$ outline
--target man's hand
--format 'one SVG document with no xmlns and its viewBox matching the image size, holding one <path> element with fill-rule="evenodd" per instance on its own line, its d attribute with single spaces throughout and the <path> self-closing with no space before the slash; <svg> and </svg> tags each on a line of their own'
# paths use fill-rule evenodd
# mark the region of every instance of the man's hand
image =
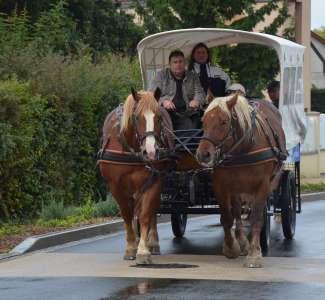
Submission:
<svg viewBox="0 0 325 300">
<path fill-rule="evenodd" d="M 189 106 L 191 108 L 195 110 L 199 108 L 200 104 L 199 105 L 199 101 L 198 101 L 194 99 L 195 100 L 190 101 Z"/>
<path fill-rule="evenodd" d="M 163 103 L 163 107 L 168 110 L 175 110 L 176 108 L 174 104 L 171 100 L 164 100 Z"/>
</svg>

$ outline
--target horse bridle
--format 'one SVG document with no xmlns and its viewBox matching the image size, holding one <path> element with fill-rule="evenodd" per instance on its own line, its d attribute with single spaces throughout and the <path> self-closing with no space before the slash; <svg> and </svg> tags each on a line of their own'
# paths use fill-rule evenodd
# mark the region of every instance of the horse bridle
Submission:
<svg viewBox="0 0 325 300">
<path fill-rule="evenodd" d="M 224 146 L 227 140 L 232 137 L 234 132 L 234 128 L 231 123 L 230 127 L 229 128 L 227 133 L 224 138 L 220 140 L 216 139 L 215 140 L 206 135 L 202 136 L 201 140 L 206 140 L 212 144 L 215 148 L 217 150 L 222 149 Z"/>
<path fill-rule="evenodd" d="M 138 144 L 141 146 L 145 138 L 146 139 L 148 137 L 153 136 L 157 142 L 159 146 L 161 146 L 163 145 L 162 140 L 162 120 L 160 115 L 159 118 L 159 122 L 161 130 L 161 134 L 160 135 L 158 134 L 154 131 L 147 131 L 143 133 L 145 134 L 140 134 L 138 127 L 138 120 L 137 116 L 133 113 L 132 115 L 132 119 L 133 125 L 135 129 L 135 132 Z"/>
<path fill-rule="evenodd" d="M 232 116 L 230 126 L 227 133 L 223 139 L 221 140 L 215 140 L 209 137 L 204 135 L 201 139 L 206 140 L 212 144 L 215 148 L 214 157 L 215 157 L 214 166 L 220 165 L 229 155 L 231 153 L 251 134 L 256 125 L 257 106 L 252 110 L 251 115 L 251 123 L 252 125 L 250 129 L 246 131 L 238 141 L 234 144 L 231 147 L 227 152 L 228 153 L 223 153 L 224 151 L 224 146 L 227 140 L 231 138 L 234 138 L 235 130 L 236 129 L 233 123 L 235 119 L 232 113 Z M 219 158 L 217 162 L 216 157 L 220 157 Z M 253 135 L 252 137 L 252 141 L 254 139 Z M 218 155 L 215 154 L 220 154 Z"/>
</svg>

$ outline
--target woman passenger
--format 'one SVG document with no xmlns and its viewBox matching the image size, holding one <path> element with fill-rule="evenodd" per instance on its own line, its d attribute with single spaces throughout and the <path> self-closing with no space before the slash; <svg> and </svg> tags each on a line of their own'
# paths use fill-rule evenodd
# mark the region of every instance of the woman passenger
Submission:
<svg viewBox="0 0 325 300">
<path fill-rule="evenodd" d="M 214 97 L 222 97 L 226 95 L 226 90 L 230 84 L 230 79 L 228 75 L 224 71 L 221 67 L 211 64 L 210 52 L 207 46 L 203 43 L 198 43 L 193 49 L 191 54 L 189 66 L 189 70 L 192 70 L 199 75 L 200 81 L 206 95 L 208 94 L 208 90 L 209 88 Z"/>
</svg>

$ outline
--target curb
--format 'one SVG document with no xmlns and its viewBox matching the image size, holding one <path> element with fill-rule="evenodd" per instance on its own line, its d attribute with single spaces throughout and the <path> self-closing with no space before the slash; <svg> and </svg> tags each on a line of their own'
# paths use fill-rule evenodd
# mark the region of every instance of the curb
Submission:
<svg viewBox="0 0 325 300">
<path fill-rule="evenodd" d="M 325 197 L 325 192 L 315 192 L 311 193 L 302 193 L 301 196 L 303 201 L 312 201 L 323 200 Z"/>
<path fill-rule="evenodd" d="M 124 230 L 124 221 L 121 219 L 100 224 L 84 226 L 79 228 L 70 229 L 55 233 L 52 233 L 34 236 L 27 238 L 19 244 L 13 249 L 8 253 L 0 255 L 0 260 L 12 258 L 16 256 L 22 255 L 30 252 L 44 249 L 56 246 L 85 239 L 93 238 L 97 236 L 102 236 L 118 232 Z M 170 215 L 160 215 L 157 220 L 158 223 L 164 223 L 170 221 Z"/>
<path fill-rule="evenodd" d="M 30 252 L 47 248 L 59 245 L 84 239 L 90 238 L 101 235 L 105 235 L 119 231 L 124 229 L 124 222 L 121 220 L 114 221 L 108 222 L 102 224 L 86 226 L 78 228 L 66 230 L 56 233 L 45 234 L 36 236 L 29 237 L 19 244 L 6 255 L 3 257 L 0 256 L 0 259 L 5 258 L 9 258 L 15 256 L 24 254 Z"/>
</svg>

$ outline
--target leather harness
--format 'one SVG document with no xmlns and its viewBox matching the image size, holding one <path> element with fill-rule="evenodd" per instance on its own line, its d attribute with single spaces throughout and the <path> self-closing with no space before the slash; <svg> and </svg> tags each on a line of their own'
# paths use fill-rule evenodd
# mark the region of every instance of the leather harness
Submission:
<svg viewBox="0 0 325 300">
<path fill-rule="evenodd" d="M 223 149 L 227 140 L 233 137 L 235 133 L 234 118 L 232 118 L 230 127 L 226 135 L 222 140 L 218 141 L 214 140 L 207 136 L 203 136 L 202 139 L 207 140 L 215 146 L 215 153 L 220 153 L 222 154 L 219 160 L 214 162 L 214 167 L 225 167 L 242 166 L 258 164 L 263 163 L 267 161 L 275 159 L 282 162 L 286 159 L 287 153 L 281 151 L 279 137 L 271 125 L 267 117 L 263 118 L 265 119 L 269 129 L 270 129 L 276 143 L 276 146 L 273 145 L 270 137 L 266 130 L 265 126 L 261 123 L 257 117 L 258 111 L 258 105 L 255 105 L 251 113 L 251 128 L 247 130 L 237 142 L 225 153 L 223 153 Z M 257 128 L 256 121 L 260 123 L 260 127 L 262 130 L 268 142 L 270 147 L 248 152 L 240 155 L 235 155 L 231 154 L 234 150 L 238 148 L 244 141 L 246 139 L 250 137 L 252 144 L 255 144 L 254 131 Z"/>
<path fill-rule="evenodd" d="M 165 148 L 161 148 L 157 149 L 157 158 L 154 162 L 146 159 L 141 151 L 135 151 L 127 142 L 125 137 L 123 133 L 120 133 L 119 137 L 119 141 L 124 149 L 124 151 L 108 150 L 106 148 L 110 142 L 110 138 L 108 135 L 107 139 L 97 154 L 97 165 L 101 163 L 105 163 L 123 165 L 130 165 L 139 166 L 143 167 L 150 172 L 150 177 L 144 184 L 141 189 L 137 194 L 136 198 L 140 198 L 143 193 L 152 186 L 158 177 L 163 175 L 171 170 L 160 171 L 154 166 L 164 162 L 173 161 L 175 157 L 172 155 L 170 150 Z M 140 135 L 137 124 L 137 118 L 133 113 L 132 118 L 138 145 L 141 145 L 144 139 L 149 136 L 154 136 L 159 145 L 159 146 L 163 146 L 163 122 L 160 117 L 161 127 L 161 135 L 159 136 L 156 132 L 152 131 L 145 132 L 143 135 Z M 121 117 L 121 105 L 117 109 L 119 120 L 118 124 L 120 127 Z M 112 113 L 110 117 L 113 115 Z"/>
</svg>

